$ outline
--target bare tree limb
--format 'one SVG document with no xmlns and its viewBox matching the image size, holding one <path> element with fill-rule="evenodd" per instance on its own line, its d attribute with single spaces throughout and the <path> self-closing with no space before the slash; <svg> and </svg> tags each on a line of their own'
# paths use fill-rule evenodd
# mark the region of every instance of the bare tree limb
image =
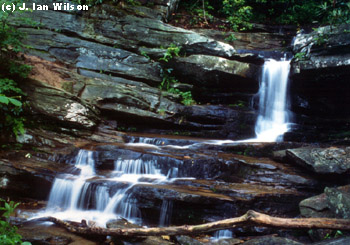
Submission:
<svg viewBox="0 0 350 245">
<path fill-rule="evenodd" d="M 196 234 L 231 228 L 238 226 L 263 226 L 294 229 L 325 229 L 346 230 L 350 230 L 350 219 L 314 218 L 282 218 L 274 217 L 250 210 L 245 214 L 239 217 L 227 219 L 219 221 L 197 225 L 186 225 L 169 227 L 141 228 L 105 228 L 93 226 L 89 226 L 85 223 L 87 222 L 75 223 L 68 222 L 52 217 L 39 218 L 40 221 L 50 221 L 65 228 L 69 231 L 77 234 L 88 235 L 99 235 L 122 236 L 149 236 L 172 235 L 181 235 Z"/>
<path fill-rule="evenodd" d="M 205 4 L 205 0 L 202 0 L 203 15 L 204 20 L 207 25 L 208 23 L 206 16 Z"/>
</svg>

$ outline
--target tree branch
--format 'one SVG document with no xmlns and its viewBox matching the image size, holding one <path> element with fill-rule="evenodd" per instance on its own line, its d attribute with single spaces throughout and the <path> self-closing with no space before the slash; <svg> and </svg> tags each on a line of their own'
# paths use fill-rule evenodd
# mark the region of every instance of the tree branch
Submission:
<svg viewBox="0 0 350 245">
<path fill-rule="evenodd" d="M 245 214 L 239 217 L 227 219 L 219 221 L 197 225 L 186 225 L 169 227 L 141 228 L 105 228 L 93 226 L 88 226 L 85 221 L 81 223 L 76 223 L 68 222 L 52 217 L 47 217 L 41 218 L 35 221 L 50 221 L 65 228 L 69 231 L 77 234 L 88 235 L 99 235 L 122 236 L 149 236 L 172 235 L 183 235 L 196 234 L 231 228 L 238 226 L 263 226 L 296 229 L 323 229 L 346 230 L 350 230 L 350 219 L 314 218 L 282 218 L 274 217 L 250 210 Z"/>
</svg>

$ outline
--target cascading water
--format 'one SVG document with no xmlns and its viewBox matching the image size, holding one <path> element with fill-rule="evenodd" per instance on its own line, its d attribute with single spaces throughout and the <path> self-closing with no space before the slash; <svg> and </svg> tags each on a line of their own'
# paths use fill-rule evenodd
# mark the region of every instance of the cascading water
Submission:
<svg viewBox="0 0 350 245">
<path fill-rule="evenodd" d="M 259 115 L 255 127 L 256 137 L 256 141 L 261 142 L 274 142 L 280 140 L 284 133 L 289 130 L 289 116 L 287 110 L 287 90 L 290 67 L 290 61 L 283 61 L 269 60 L 264 63 L 260 88 L 258 93 L 259 97 Z"/>
<path fill-rule="evenodd" d="M 171 222 L 171 219 L 173 207 L 173 201 L 169 200 L 163 200 L 161 208 L 159 224 L 160 228 L 161 227 L 169 226 Z"/>
<path fill-rule="evenodd" d="M 220 230 L 215 232 L 213 238 L 211 239 L 216 240 L 231 238 L 233 237 L 233 235 L 232 231 L 231 231 L 227 229 L 223 230 Z"/>
<path fill-rule="evenodd" d="M 100 225 L 105 225 L 108 220 L 122 217 L 134 223 L 142 224 L 141 213 L 132 195 L 132 188 L 138 184 L 161 183 L 177 177 L 179 168 L 175 167 L 169 168 L 166 175 L 161 173 L 160 169 L 157 169 L 157 158 L 146 160 L 142 158 L 132 159 L 116 159 L 113 172 L 106 175 L 99 175 L 95 168 L 94 156 L 92 151 L 80 150 L 75 159 L 74 168 L 71 173 L 58 176 L 54 182 L 44 216 L 51 215 L 59 218 L 79 221 L 83 219 L 96 221 Z M 278 141 L 283 134 L 289 130 L 289 117 L 287 111 L 287 85 L 290 65 L 288 61 L 267 60 L 264 64 L 259 92 L 259 114 L 255 129 L 257 137 L 253 139 L 243 140 L 247 142 L 269 142 Z M 215 144 L 236 143 L 240 141 L 204 141 L 195 143 L 187 141 L 182 145 L 178 145 L 164 144 L 164 141 L 154 141 L 154 139 L 140 138 L 139 142 L 126 144 L 130 146 L 147 146 L 155 150 L 170 148 L 181 149 L 193 147 L 203 144 Z M 159 226 L 170 226 L 173 206 L 172 200 L 163 200 L 161 207 L 159 219 Z M 228 238 L 233 236 L 231 230 L 221 230 L 214 233 L 214 239 Z M 78 175 L 73 173 L 80 171 Z"/>
<path fill-rule="evenodd" d="M 51 190 L 47 207 L 44 215 L 51 215 L 59 218 L 79 221 L 82 219 L 93 220 L 101 225 L 105 225 L 108 220 L 122 217 L 134 223 L 141 224 L 141 213 L 131 195 L 132 187 L 137 184 L 154 183 L 159 183 L 167 180 L 169 176 L 173 176 L 177 169 L 171 168 L 167 176 L 162 174 L 160 170 L 156 168 L 157 160 L 153 159 L 146 160 L 140 159 L 116 159 L 114 171 L 107 177 L 96 174 L 95 165 L 92 151 L 80 150 L 75 159 L 73 172 L 79 169 L 80 175 L 68 174 L 60 175 L 55 180 Z M 169 214 L 164 214 L 160 214 L 160 219 L 167 223 L 169 218 Z M 111 195 L 112 189 L 116 189 L 115 193 Z M 168 207 L 167 211 L 171 212 L 170 207 Z M 162 218 L 165 215 L 167 218 Z"/>
</svg>

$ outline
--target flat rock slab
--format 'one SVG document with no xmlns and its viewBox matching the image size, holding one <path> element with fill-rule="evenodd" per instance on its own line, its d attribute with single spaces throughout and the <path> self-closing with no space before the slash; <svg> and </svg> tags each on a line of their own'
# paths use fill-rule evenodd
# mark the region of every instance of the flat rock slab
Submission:
<svg viewBox="0 0 350 245">
<path fill-rule="evenodd" d="M 287 157 L 290 160 L 317 173 L 324 174 L 340 174 L 349 173 L 350 167 L 350 147 L 343 148 L 333 147 L 328 148 L 304 148 L 290 149 L 286 151 Z"/>
</svg>

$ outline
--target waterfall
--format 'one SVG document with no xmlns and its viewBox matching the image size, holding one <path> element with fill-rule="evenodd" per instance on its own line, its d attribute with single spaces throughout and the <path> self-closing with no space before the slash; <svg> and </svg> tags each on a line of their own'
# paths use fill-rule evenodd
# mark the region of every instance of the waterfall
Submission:
<svg viewBox="0 0 350 245">
<path fill-rule="evenodd" d="M 83 219 L 96 221 L 100 225 L 105 225 L 108 220 L 114 219 L 121 217 L 137 224 L 142 224 L 141 212 L 138 207 L 136 199 L 132 196 L 132 189 L 135 185 L 140 184 L 161 183 L 171 178 L 177 176 L 177 168 L 170 168 L 166 176 L 157 167 L 157 158 L 145 160 L 141 158 L 135 159 L 123 159 L 119 158 L 115 160 L 114 169 L 107 177 L 97 174 L 95 168 L 95 163 L 92 151 L 80 150 L 74 160 L 74 167 L 70 173 L 59 175 L 55 180 L 50 193 L 49 199 L 44 216 L 53 216 L 62 219 L 66 219 L 79 221 Z M 161 223 L 165 225 L 169 224 L 172 208 L 172 203 L 166 202 L 164 209 L 160 215 Z M 80 170 L 78 175 L 74 174 L 78 170 Z"/>
<path fill-rule="evenodd" d="M 259 113 L 255 128 L 256 137 L 256 141 L 261 142 L 272 142 L 279 141 L 285 132 L 289 131 L 289 121 L 290 119 L 287 110 L 287 90 L 290 67 L 290 61 L 285 61 L 267 60 L 264 65 L 261 80 L 260 88 L 258 93 L 259 97 Z"/>
<path fill-rule="evenodd" d="M 74 211 L 79 209 L 79 200 L 81 197 L 82 191 L 86 186 L 86 180 L 94 176 L 95 172 L 95 166 L 91 151 L 80 150 L 78 154 L 75 159 L 75 168 L 80 170 L 80 174 L 78 176 L 72 175 L 64 175 L 59 177 L 55 179 L 53 186 L 51 190 L 47 207 L 47 210 L 51 211 L 57 209 L 69 210 Z"/>
<path fill-rule="evenodd" d="M 232 238 L 233 236 L 233 234 L 231 230 L 226 229 L 224 230 L 220 230 L 215 232 L 212 239 L 215 240 L 225 239 Z"/>
<path fill-rule="evenodd" d="M 171 200 L 163 200 L 161 208 L 160 215 L 159 226 L 162 227 L 169 226 L 171 222 L 171 219 L 173 207 L 173 201 Z"/>
</svg>

